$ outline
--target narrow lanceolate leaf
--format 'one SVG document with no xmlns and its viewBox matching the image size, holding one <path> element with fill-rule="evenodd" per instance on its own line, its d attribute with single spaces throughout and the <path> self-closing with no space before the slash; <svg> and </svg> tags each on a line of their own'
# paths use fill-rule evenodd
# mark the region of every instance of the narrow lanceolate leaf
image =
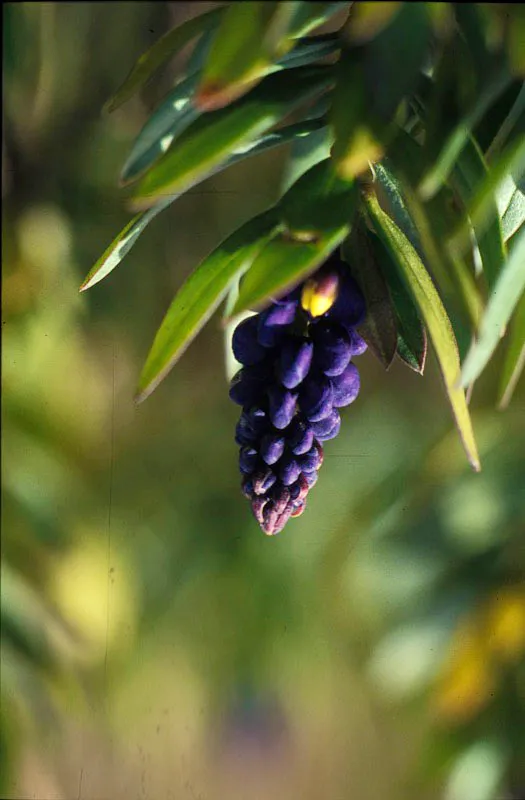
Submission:
<svg viewBox="0 0 525 800">
<path fill-rule="evenodd" d="M 232 317 L 248 309 L 261 307 L 270 297 L 278 296 L 302 280 L 321 265 L 349 233 L 349 224 L 320 232 L 312 242 L 303 242 L 291 239 L 287 233 L 282 233 L 268 243 L 255 260 L 240 286 L 239 298 L 232 312 Z"/>
<path fill-rule="evenodd" d="M 482 90 L 478 95 L 475 102 L 447 138 L 436 161 L 424 177 L 418 189 L 422 199 L 430 199 L 439 189 L 447 179 L 458 157 L 466 143 L 474 127 L 482 118 L 491 106 L 509 85 L 511 80 L 506 70 L 502 69 L 493 74 Z"/>
<path fill-rule="evenodd" d="M 302 279 L 322 263 L 341 241 L 348 235 L 355 210 L 357 191 L 354 183 L 342 180 L 335 175 L 330 158 L 313 167 L 296 182 L 281 199 L 279 206 L 280 219 L 285 227 L 282 234 L 270 241 L 255 260 L 241 283 L 239 297 L 232 313 L 236 314 L 249 308 L 259 306 L 272 296 L 281 293 Z"/>
<path fill-rule="evenodd" d="M 342 253 L 365 298 L 367 311 L 365 320 L 359 327 L 359 332 L 384 367 L 388 369 L 395 357 L 397 346 L 397 324 L 396 315 L 388 287 L 370 237 L 361 223 L 353 227 L 350 237 L 343 244 Z"/>
<path fill-rule="evenodd" d="M 88 289 L 107 276 L 123 259 L 127 255 L 147 226 L 157 215 L 177 199 L 181 195 L 175 195 L 163 199 L 150 209 L 135 216 L 123 229 L 91 270 L 80 288 L 81 291 Z M 213 175 L 244 159 L 294 140 L 309 136 L 313 133 L 327 131 L 325 121 L 321 119 L 308 119 L 303 122 L 295 123 L 281 128 L 277 131 L 267 133 L 256 139 L 248 145 L 233 152 L 229 159 L 213 171 Z"/>
<path fill-rule="evenodd" d="M 391 219 L 383 211 L 374 195 L 370 193 L 366 198 L 366 203 L 374 229 L 396 263 L 401 277 L 411 294 L 427 327 L 436 355 L 454 416 L 469 462 L 477 472 L 480 468 L 479 458 L 464 391 L 456 386 L 460 373 L 460 363 L 457 345 L 452 326 L 439 296 L 429 275 L 411 244 Z"/>
<path fill-rule="evenodd" d="M 119 107 L 135 94 L 152 76 L 156 71 L 175 55 L 189 42 L 204 31 L 215 28 L 219 21 L 224 9 L 220 7 L 200 15 L 169 31 L 141 56 L 122 85 L 104 107 L 109 113 Z"/>
<path fill-rule="evenodd" d="M 488 362 L 498 343 L 521 296 L 525 289 L 525 227 L 518 237 L 512 249 L 508 259 L 491 293 L 479 330 L 479 337 L 470 350 L 464 363 L 461 378 L 461 385 L 466 386 L 479 376 Z"/>
<path fill-rule="evenodd" d="M 519 302 L 510 324 L 507 346 L 500 382 L 498 394 L 498 406 L 501 410 L 508 406 L 521 374 L 525 366 L 525 292 Z"/>
<path fill-rule="evenodd" d="M 226 160 L 232 151 L 244 146 L 276 124 L 285 116 L 308 99 L 329 86 L 333 79 L 332 69 L 328 66 L 299 68 L 269 76 L 255 89 L 232 106 L 203 116 L 195 121 L 183 135 L 140 181 L 133 197 L 142 205 L 151 205 L 158 196 L 168 193 L 184 192 L 198 180 L 210 175 L 213 169 Z"/>
<path fill-rule="evenodd" d="M 506 258 L 506 254 L 496 202 L 493 198 L 491 204 L 487 201 L 487 212 L 490 218 L 489 224 L 480 226 L 475 218 L 471 220 L 483 266 L 483 271 L 490 288 L 494 286 L 502 266 Z M 488 169 L 482 154 L 474 139 L 469 137 L 452 170 L 451 179 L 452 184 L 458 193 L 464 206 L 468 208 L 480 184 L 485 180 L 488 173 Z"/>
<path fill-rule="evenodd" d="M 427 341 L 426 332 L 410 294 L 399 276 L 396 266 L 389 252 L 379 238 L 370 231 L 368 237 L 376 259 L 387 281 L 390 297 L 392 301 L 397 321 L 397 355 L 413 370 L 422 375 L 425 367 L 427 350 Z"/>
<path fill-rule="evenodd" d="M 266 68 L 292 47 L 292 41 L 287 35 L 294 8 L 294 3 L 262 2 L 254 0 L 244 0 L 244 2 L 231 4 L 226 9 L 216 34 L 206 61 L 195 99 L 196 105 L 202 110 L 209 111 L 224 107 L 232 102 L 243 94 L 263 77 Z"/>
<path fill-rule="evenodd" d="M 118 265 L 131 249 L 149 223 L 175 200 L 177 196 L 171 196 L 161 200 L 157 204 L 147 211 L 136 215 L 121 231 L 91 269 L 80 287 L 80 291 L 84 291 L 90 288 L 107 276 Z"/>
<path fill-rule="evenodd" d="M 221 243 L 197 268 L 187 280 L 176 295 L 157 333 L 140 378 L 136 402 L 144 400 L 164 378 L 216 309 L 225 296 L 232 281 L 249 267 L 266 242 L 278 228 L 275 212 L 270 210 L 249 221 Z"/>
<path fill-rule="evenodd" d="M 350 8 L 351 3 L 347 2 L 313 2 L 301 0 L 294 3 L 296 9 L 290 24 L 289 36 L 298 37 L 306 35 L 313 30 L 326 22 L 337 13 Z"/>
<path fill-rule="evenodd" d="M 192 102 L 193 93 L 198 81 L 198 75 L 193 75 L 181 81 L 149 118 L 138 135 L 130 153 L 121 171 L 121 183 L 125 184 L 134 180 L 146 170 L 168 150 L 174 140 L 196 120 L 200 113 L 195 107 Z"/>
<path fill-rule="evenodd" d="M 525 195 L 520 186 L 516 184 L 502 218 L 502 228 L 504 241 L 506 242 L 525 224 Z"/>
</svg>

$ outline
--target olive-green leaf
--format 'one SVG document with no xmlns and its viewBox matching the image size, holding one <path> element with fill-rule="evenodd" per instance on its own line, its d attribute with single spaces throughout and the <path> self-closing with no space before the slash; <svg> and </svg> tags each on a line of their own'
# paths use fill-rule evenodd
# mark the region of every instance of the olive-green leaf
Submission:
<svg viewBox="0 0 525 800">
<path fill-rule="evenodd" d="M 525 195 L 519 185 L 514 184 L 514 189 L 502 217 L 502 225 L 503 237 L 506 243 L 525 223 Z"/>
<path fill-rule="evenodd" d="M 419 193 L 423 199 L 431 199 L 447 179 L 456 161 L 466 144 L 474 126 L 479 122 L 491 106 L 510 84 L 511 78 L 505 68 L 501 68 L 493 73 L 483 88 L 477 95 L 475 100 L 469 109 L 447 137 L 436 160 L 427 171 L 418 188 Z"/>
<path fill-rule="evenodd" d="M 507 347 L 499 385 L 498 398 L 498 408 L 503 409 L 507 407 L 510 402 L 520 376 L 525 366 L 525 292 L 519 302 L 509 327 Z"/>
<path fill-rule="evenodd" d="M 479 225 L 475 217 L 471 220 L 488 286 L 493 288 L 506 257 L 506 254 L 496 201 L 493 197 L 491 202 L 486 200 L 486 207 L 490 220 L 489 225 Z M 478 188 L 485 179 L 488 173 L 488 169 L 482 154 L 474 139 L 469 137 L 456 162 L 451 173 L 451 183 L 458 193 L 465 208 L 469 206 Z"/>
<path fill-rule="evenodd" d="M 180 194 L 163 199 L 150 209 L 137 215 L 125 226 L 102 256 L 96 263 L 80 287 L 80 292 L 90 288 L 109 274 L 121 261 L 134 245 L 149 223 L 180 196 Z M 309 119 L 302 122 L 295 123 L 265 134 L 231 155 L 229 159 L 214 170 L 212 174 L 217 174 L 243 159 L 251 157 L 264 151 L 303 137 L 307 137 L 313 133 L 327 131 L 325 121 L 321 119 Z M 202 175 L 196 183 L 202 180 Z"/>
<path fill-rule="evenodd" d="M 464 390 L 456 386 L 460 373 L 460 363 L 457 344 L 452 326 L 439 296 L 429 275 L 411 244 L 402 232 L 381 208 L 373 193 L 368 193 L 365 200 L 374 229 L 396 263 L 401 277 L 411 294 L 427 327 L 436 355 L 459 433 L 470 464 L 477 472 L 480 468 L 479 458 Z"/>
<path fill-rule="evenodd" d="M 232 281 L 241 273 L 249 267 L 266 242 L 278 228 L 276 215 L 273 209 L 250 220 L 228 237 L 208 256 L 201 263 L 185 282 L 174 298 L 157 333 L 140 378 L 136 400 L 140 402 L 150 395 L 168 373 L 185 350 L 206 323 L 225 296 Z"/>
<path fill-rule="evenodd" d="M 471 348 L 464 363 L 461 376 L 461 385 L 466 386 L 480 375 L 493 353 L 525 288 L 525 227 L 519 235 L 510 253 L 509 257 L 494 286 L 489 298 L 479 331 L 479 336 Z"/>
<path fill-rule="evenodd" d="M 232 317 L 246 310 L 262 306 L 270 297 L 279 295 L 305 278 L 326 260 L 330 254 L 349 233 L 351 225 L 347 224 L 336 228 L 318 233 L 312 242 L 292 240 L 287 233 L 282 233 L 268 243 L 257 257 L 241 283 L 239 297 L 232 312 Z"/>
<path fill-rule="evenodd" d="M 254 139 L 272 127 L 293 110 L 323 89 L 328 87 L 333 79 L 333 72 L 330 66 L 319 65 L 312 67 L 301 67 L 269 76 L 251 92 L 230 107 L 204 115 L 194 122 L 168 151 L 140 181 L 133 196 L 142 205 L 151 205 L 159 195 L 185 191 L 199 179 L 206 177 L 235 150 L 248 145 Z"/>
<path fill-rule="evenodd" d="M 343 243 L 342 254 L 362 292 L 366 303 L 366 316 L 358 331 L 365 340 L 374 354 L 387 370 L 395 357 L 397 346 L 397 326 L 396 315 L 388 287 L 370 236 L 361 222 L 354 226 L 348 239 Z"/>
<path fill-rule="evenodd" d="M 413 370 L 422 375 L 425 367 L 427 350 L 427 341 L 426 332 L 413 301 L 398 273 L 396 266 L 389 252 L 379 238 L 374 233 L 369 232 L 368 237 L 376 259 L 388 284 L 389 292 L 397 320 L 397 355 Z"/>
<path fill-rule="evenodd" d="M 163 36 L 150 48 L 142 54 L 121 86 L 105 106 L 106 111 L 111 112 L 118 108 L 130 98 L 151 78 L 153 74 L 188 43 L 197 36 L 217 25 L 224 11 L 224 7 L 219 7 L 191 19 L 179 26 L 170 30 Z"/>
<path fill-rule="evenodd" d="M 294 3 L 296 9 L 290 24 L 290 36 L 297 37 L 304 36 L 316 28 L 322 25 L 337 13 L 350 8 L 351 3 L 347 2 L 313 2 L 301 0 Z"/>
<path fill-rule="evenodd" d="M 176 199 L 177 195 L 163 199 L 150 209 L 135 216 L 120 232 L 89 272 L 80 287 L 80 291 L 84 291 L 90 288 L 107 276 L 110 272 L 114 270 L 135 244 L 139 237 L 150 222 Z"/>
<path fill-rule="evenodd" d="M 294 4 L 289 2 L 257 2 L 257 0 L 245 0 L 241 3 L 232 3 L 226 9 L 210 49 L 203 71 L 195 99 L 196 105 L 202 110 L 210 111 L 226 106 L 243 94 L 264 76 L 266 68 L 291 48 L 293 43 L 288 34 L 289 25 L 294 12 Z"/>
</svg>

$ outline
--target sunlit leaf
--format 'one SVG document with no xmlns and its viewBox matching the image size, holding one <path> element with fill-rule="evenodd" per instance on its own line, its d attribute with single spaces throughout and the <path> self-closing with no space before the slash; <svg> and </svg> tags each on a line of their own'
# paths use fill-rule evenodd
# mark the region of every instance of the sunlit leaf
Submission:
<svg viewBox="0 0 525 800">
<path fill-rule="evenodd" d="M 135 216 L 121 231 L 91 269 L 80 287 L 80 291 L 87 290 L 103 279 L 118 265 L 131 249 L 149 223 L 175 200 L 177 196 L 173 196 L 163 199 L 150 209 Z"/>
<path fill-rule="evenodd" d="M 134 195 L 141 205 L 153 203 L 158 195 L 184 191 L 199 179 L 208 175 L 235 150 L 245 145 L 272 127 L 295 108 L 331 84 L 333 73 L 329 66 L 311 67 L 302 67 L 270 76 L 251 92 L 230 107 L 204 115 L 195 121 L 176 143 L 153 167 L 140 181 Z"/>
<path fill-rule="evenodd" d="M 270 210 L 249 221 L 227 238 L 208 256 L 201 263 L 186 281 L 176 295 L 157 333 L 139 381 L 137 402 L 144 400 L 164 378 L 216 309 L 225 296 L 232 281 L 241 273 L 249 267 L 266 242 L 278 228 L 275 212 Z"/>
<path fill-rule="evenodd" d="M 290 35 L 296 37 L 305 36 L 313 30 L 327 22 L 333 16 L 337 13 L 350 8 L 350 2 L 313 2 L 300 0 L 294 3 L 296 9 L 290 24 Z"/>
<path fill-rule="evenodd" d="M 525 292 L 519 301 L 515 312 L 510 324 L 506 352 L 500 380 L 498 395 L 498 408 L 503 409 L 508 406 L 525 365 Z"/>
<path fill-rule="evenodd" d="M 490 219 L 489 225 L 480 226 L 475 218 L 471 220 L 483 266 L 483 270 L 489 287 L 493 287 L 506 257 L 496 200 L 485 200 L 486 212 Z M 469 137 L 452 170 L 451 181 L 460 196 L 464 206 L 468 207 L 479 186 L 487 176 L 488 170 L 482 154 L 472 137 Z"/>
<path fill-rule="evenodd" d="M 502 217 L 502 229 L 505 242 L 509 240 L 525 223 L 525 195 L 520 186 L 515 185 L 511 197 Z"/>
<path fill-rule="evenodd" d="M 427 327 L 436 355 L 454 417 L 469 461 L 475 470 L 480 470 L 479 459 L 464 391 L 456 386 L 460 373 L 460 363 L 457 345 L 453 329 L 444 307 L 431 279 L 416 252 L 406 237 L 382 209 L 373 194 L 369 193 L 366 197 L 366 204 L 376 233 L 389 251 L 398 268 L 400 275 L 411 294 Z"/>
<path fill-rule="evenodd" d="M 478 338 L 470 350 L 464 363 L 461 378 L 461 385 L 466 386 L 480 375 L 494 351 L 525 288 L 525 229 L 523 229 L 511 251 L 509 257 L 494 286 L 489 298 L 485 313 L 481 322 Z"/>
<path fill-rule="evenodd" d="M 361 44 L 368 41 L 381 32 L 391 21 L 393 16 L 401 9 L 402 2 L 363 2 L 352 3 L 347 23 L 344 28 L 344 38 L 352 44 Z"/>
<path fill-rule="evenodd" d="M 224 9 L 219 7 L 191 19 L 179 26 L 169 31 L 148 50 L 142 54 L 122 85 L 104 107 L 110 113 L 123 104 L 139 90 L 152 76 L 156 71 L 175 55 L 189 42 L 204 31 L 214 27 L 218 24 Z"/>
</svg>

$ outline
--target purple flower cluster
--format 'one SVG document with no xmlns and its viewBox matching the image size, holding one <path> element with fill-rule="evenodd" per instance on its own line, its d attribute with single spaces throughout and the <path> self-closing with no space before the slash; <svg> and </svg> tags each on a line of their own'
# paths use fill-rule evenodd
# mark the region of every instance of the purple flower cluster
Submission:
<svg viewBox="0 0 525 800">
<path fill-rule="evenodd" d="M 230 398 L 244 409 L 236 428 L 236 442 L 240 445 L 239 463 L 243 479 L 243 492 L 250 501 L 254 515 L 264 532 L 270 535 L 280 532 L 291 517 L 299 516 L 304 510 L 308 491 L 315 484 L 323 458 L 322 442 L 337 437 L 341 423 L 339 409 L 353 402 L 358 395 L 360 384 L 358 371 L 351 358 L 366 351 L 366 344 L 354 329 L 364 318 L 365 306 L 362 294 L 343 263 L 335 255 L 316 274 L 261 312 L 241 322 L 235 330 L 232 342 L 234 355 L 243 366 L 231 381 Z"/>
</svg>

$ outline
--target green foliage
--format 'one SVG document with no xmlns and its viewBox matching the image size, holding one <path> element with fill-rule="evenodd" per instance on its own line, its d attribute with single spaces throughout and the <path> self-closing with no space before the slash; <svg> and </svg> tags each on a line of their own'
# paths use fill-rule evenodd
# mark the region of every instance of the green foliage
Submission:
<svg viewBox="0 0 525 800">
<path fill-rule="evenodd" d="M 330 161 L 315 167 L 315 158 L 305 165 L 306 174 L 274 207 L 282 230 L 258 250 L 242 282 L 233 313 L 257 306 L 311 272 L 350 234 L 352 245 L 344 250 L 370 305 L 363 331 L 377 356 L 387 368 L 397 351 L 410 368 L 422 373 L 426 351 L 426 326 L 440 364 L 448 395 L 469 459 L 479 469 L 475 443 L 463 389 L 458 387 L 460 368 L 453 326 L 442 302 L 449 303 L 470 331 L 473 346 L 462 371 L 461 386 L 468 386 L 483 370 L 523 290 L 520 241 L 508 263 L 504 241 L 518 232 L 525 218 L 523 195 L 517 184 L 503 211 L 498 210 L 497 193 L 510 165 L 517 165 L 520 176 L 524 140 L 520 122 L 523 90 L 495 125 L 496 132 L 483 153 L 474 133 L 479 125 L 490 126 L 490 114 L 500 96 L 515 83 L 515 41 L 501 36 L 497 46 L 487 44 L 487 22 L 476 4 L 445 6 L 439 14 L 431 4 L 388 4 L 379 18 L 371 4 L 319 3 L 236 3 L 193 20 L 164 36 L 139 62 L 111 105 L 115 107 L 144 82 L 154 69 L 187 40 L 206 30 L 210 36 L 196 66 L 150 116 L 122 169 L 125 182 L 139 180 L 132 193 L 135 204 L 155 205 L 127 226 L 84 281 L 83 290 L 106 275 L 128 251 L 153 216 L 202 179 L 265 146 L 315 134 L 315 128 L 288 127 L 290 135 L 271 142 L 271 130 L 293 111 L 307 121 L 312 102 L 324 95 L 329 121 L 327 145 L 333 142 Z M 368 213 L 417 304 L 417 312 L 395 284 L 394 270 L 378 266 L 371 234 L 363 221 Z M 336 32 L 324 37 L 298 38 L 339 12 L 350 11 Z M 161 337 L 171 365 L 184 348 L 182 329 L 172 339 L 164 323 Z M 156 360 L 151 354 L 140 387 L 156 385 L 167 370 L 164 361 L 151 371 Z M 220 295 L 213 295 L 206 310 L 199 296 L 199 319 L 208 318 Z M 354 192 L 354 178 L 361 187 L 361 202 L 342 200 L 346 192 Z M 335 74 L 330 66 L 316 63 L 340 49 Z M 288 173 L 294 176 L 294 161 L 301 157 L 294 144 Z M 514 375 L 519 356 L 513 355 L 505 373 Z M 238 271 L 233 269 L 221 290 L 227 291 Z M 355 212 L 360 246 L 351 228 Z M 316 183 L 323 170 L 329 183 Z M 197 329 L 187 328 L 188 342 Z"/>
</svg>

